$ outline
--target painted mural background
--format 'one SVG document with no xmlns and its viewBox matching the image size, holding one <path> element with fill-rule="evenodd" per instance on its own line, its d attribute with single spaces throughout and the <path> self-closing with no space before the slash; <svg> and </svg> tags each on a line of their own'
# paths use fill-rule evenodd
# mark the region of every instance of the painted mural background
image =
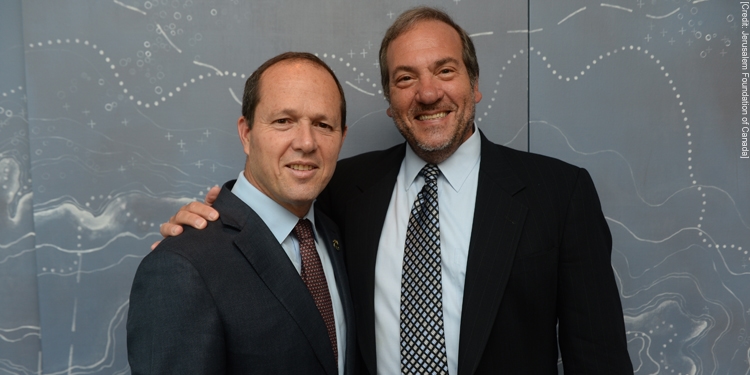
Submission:
<svg viewBox="0 0 750 375">
<path fill-rule="evenodd" d="M 229 1 L 191 0 L 38 1 L 0 0 L 0 211 L 0 374 L 128 374 L 125 335 L 129 290 L 136 267 L 159 236 L 157 227 L 186 202 L 201 198 L 209 187 L 236 177 L 245 160 L 235 130 L 245 78 L 263 61 L 288 49 L 314 52 L 329 64 L 343 82 L 349 105 L 349 132 L 342 157 L 392 145 L 402 140 L 388 117 L 379 81 L 377 53 L 382 35 L 395 16 L 418 1 L 321 0 Z M 620 287 L 631 355 L 637 374 L 744 374 L 750 372 L 750 160 L 741 158 L 741 53 L 743 24 L 741 2 L 732 0 L 623 0 L 550 2 L 537 0 L 433 0 L 426 3 L 444 8 L 473 36 L 480 62 L 480 89 L 485 96 L 477 108 L 477 126 L 495 142 L 556 157 L 587 168 L 595 180 L 614 239 L 612 262 Z"/>
</svg>

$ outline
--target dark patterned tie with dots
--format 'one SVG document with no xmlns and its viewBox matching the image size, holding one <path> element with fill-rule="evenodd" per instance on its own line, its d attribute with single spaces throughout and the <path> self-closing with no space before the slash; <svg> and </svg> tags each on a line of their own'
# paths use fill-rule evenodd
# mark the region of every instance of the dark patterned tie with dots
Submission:
<svg viewBox="0 0 750 375">
<path fill-rule="evenodd" d="M 442 302 L 441 265 L 437 179 L 440 173 L 437 165 L 427 164 L 419 173 L 425 177 L 425 184 L 417 196 L 410 214 L 407 231 L 404 256 L 401 289 L 400 328 L 401 350 L 401 374 L 448 374 Z"/>
<path fill-rule="evenodd" d="M 319 256 L 316 249 L 312 229 L 312 225 L 308 219 L 299 220 L 293 231 L 295 234 L 300 244 L 300 251 L 302 262 L 300 276 L 310 292 L 326 326 L 336 362 L 338 364 L 338 355 L 335 323 L 331 299 L 327 283 Z"/>
</svg>

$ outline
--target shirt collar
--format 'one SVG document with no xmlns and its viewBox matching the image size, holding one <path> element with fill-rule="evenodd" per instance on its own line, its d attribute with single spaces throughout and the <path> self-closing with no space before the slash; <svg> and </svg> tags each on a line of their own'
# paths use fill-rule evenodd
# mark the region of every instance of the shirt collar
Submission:
<svg viewBox="0 0 750 375">
<path fill-rule="evenodd" d="M 455 191 L 459 192 L 462 186 L 472 171 L 480 161 L 481 141 L 478 129 L 474 124 L 474 132 L 450 157 L 438 165 L 441 174 Z M 428 163 L 421 159 L 410 146 L 406 148 L 406 153 L 404 159 L 404 189 L 407 190 L 413 184 L 422 168 Z"/>
<path fill-rule="evenodd" d="M 239 175 L 235 184 L 232 189 L 233 193 L 253 210 L 257 214 L 270 230 L 279 243 L 282 243 L 292 231 L 300 219 L 295 215 L 261 192 L 247 180 L 242 171 Z M 313 205 L 303 218 L 310 220 L 313 228 L 313 235 L 316 236 Z"/>
</svg>

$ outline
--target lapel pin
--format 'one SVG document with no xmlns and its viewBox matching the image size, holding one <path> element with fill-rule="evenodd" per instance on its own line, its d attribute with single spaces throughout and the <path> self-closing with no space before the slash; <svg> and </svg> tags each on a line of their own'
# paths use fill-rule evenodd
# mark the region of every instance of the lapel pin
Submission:
<svg viewBox="0 0 750 375">
<path fill-rule="evenodd" d="M 340 245 L 338 240 L 334 239 L 332 242 L 332 244 L 335 250 L 339 251 L 340 249 Z"/>
</svg>

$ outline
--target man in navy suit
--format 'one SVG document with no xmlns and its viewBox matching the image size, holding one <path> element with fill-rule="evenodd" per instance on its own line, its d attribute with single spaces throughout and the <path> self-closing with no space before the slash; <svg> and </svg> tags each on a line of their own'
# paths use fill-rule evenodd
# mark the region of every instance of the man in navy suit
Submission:
<svg viewBox="0 0 750 375">
<path fill-rule="evenodd" d="M 591 178 L 585 170 L 551 158 L 514 150 L 489 142 L 474 124 L 475 105 L 483 98 L 478 85 L 479 69 L 473 44 L 468 34 L 443 12 L 426 6 L 404 12 L 387 31 L 380 48 L 381 81 L 389 106 L 387 112 L 407 142 L 389 149 L 356 156 L 339 162 L 336 173 L 316 204 L 340 226 L 347 248 L 346 261 L 355 308 L 360 372 L 372 374 L 418 373 L 483 374 L 557 374 L 559 348 L 565 374 L 633 374 L 633 368 L 628 355 L 621 303 L 611 266 L 611 237 Z M 436 321 L 424 346 L 436 350 L 416 360 L 410 342 L 408 292 L 415 287 L 408 282 L 414 256 L 410 254 L 412 202 L 430 202 L 422 194 L 435 165 L 439 172 L 429 191 L 436 192 L 440 214 L 430 218 L 439 224 L 439 246 L 430 245 L 440 264 L 424 273 L 430 282 L 439 275 L 440 294 L 425 304 L 439 306 Z M 215 211 L 195 201 L 184 207 L 160 229 L 164 237 L 179 234 L 178 223 L 201 227 L 217 217 Z M 427 370 L 412 370 L 415 363 L 426 366 Z"/>
<path fill-rule="evenodd" d="M 286 53 L 267 61 L 247 80 L 243 101 L 243 112 L 236 125 L 247 158 L 245 168 L 236 181 L 225 183 L 213 206 L 222 216 L 202 231 L 189 230 L 182 236 L 164 241 L 142 261 L 137 271 L 131 293 L 127 327 L 129 360 L 133 374 L 349 374 L 354 373 L 355 343 L 353 310 L 338 228 L 326 215 L 313 207 L 313 202 L 331 178 L 346 132 L 344 95 L 340 84 L 328 66 L 312 54 Z"/>
</svg>

